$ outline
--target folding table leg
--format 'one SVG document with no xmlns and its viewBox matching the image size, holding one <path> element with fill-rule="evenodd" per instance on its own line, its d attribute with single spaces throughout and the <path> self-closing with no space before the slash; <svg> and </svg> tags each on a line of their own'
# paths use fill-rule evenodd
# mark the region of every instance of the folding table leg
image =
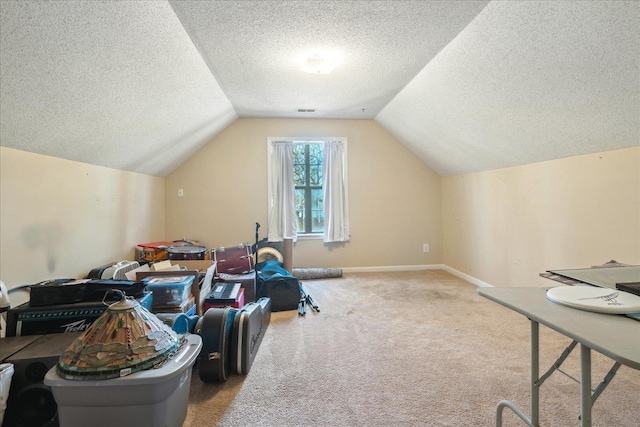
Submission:
<svg viewBox="0 0 640 427">
<path fill-rule="evenodd" d="M 496 427 L 502 427 L 502 413 L 505 407 L 509 408 L 531 427 L 539 427 L 539 388 L 540 384 L 538 384 L 539 379 L 539 323 L 530 319 L 531 327 L 531 418 L 527 417 L 525 413 L 518 408 L 513 402 L 507 400 L 503 400 L 499 402 L 496 408 Z"/>
<path fill-rule="evenodd" d="M 539 426 L 539 386 L 537 383 L 539 379 L 539 323 L 531 320 L 531 426 Z"/>
<path fill-rule="evenodd" d="M 580 347 L 581 371 L 581 382 L 580 380 L 581 388 L 581 427 L 591 427 L 592 423 L 591 411 L 592 409 L 591 384 L 591 349 L 583 344 Z"/>
</svg>

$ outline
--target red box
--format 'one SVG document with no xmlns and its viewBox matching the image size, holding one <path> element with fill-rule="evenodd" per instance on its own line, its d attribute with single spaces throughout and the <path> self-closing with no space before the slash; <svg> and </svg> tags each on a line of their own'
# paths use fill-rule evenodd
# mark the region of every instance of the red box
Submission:
<svg viewBox="0 0 640 427">
<path fill-rule="evenodd" d="M 215 299 L 205 299 L 204 308 L 205 313 L 209 308 L 215 307 L 218 308 L 232 307 L 233 308 L 243 308 L 245 299 L 244 296 L 244 289 L 241 288 L 237 298 L 233 304 L 225 303 L 217 303 Z"/>
</svg>

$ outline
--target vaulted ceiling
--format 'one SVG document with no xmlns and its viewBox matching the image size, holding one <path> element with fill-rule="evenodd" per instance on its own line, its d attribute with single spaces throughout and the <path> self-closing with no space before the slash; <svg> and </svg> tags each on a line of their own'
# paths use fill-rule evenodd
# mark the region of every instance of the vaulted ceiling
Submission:
<svg viewBox="0 0 640 427">
<path fill-rule="evenodd" d="M 375 120 L 440 175 L 455 175 L 640 145 L 640 2 L 634 1 L 227 1 L 0 1 L 0 142 L 2 146 L 129 171 L 166 176 L 239 117 L 353 119 Z M 307 74 L 298 69 L 313 54 L 337 57 L 338 63 L 331 75 Z"/>
</svg>

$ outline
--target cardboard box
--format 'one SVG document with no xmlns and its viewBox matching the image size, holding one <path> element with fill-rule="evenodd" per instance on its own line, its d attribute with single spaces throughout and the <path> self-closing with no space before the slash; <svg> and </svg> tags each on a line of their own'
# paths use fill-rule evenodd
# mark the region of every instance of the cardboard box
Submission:
<svg viewBox="0 0 640 427">
<path fill-rule="evenodd" d="M 194 281 L 192 285 L 191 292 L 194 296 L 196 300 L 196 313 L 201 317 L 204 313 L 204 301 L 206 297 L 211 291 L 212 281 L 215 274 L 216 266 L 216 262 L 209 260 L 172 260 L 170 265 L 178 265 L 187 269 L 177 271 L 181 275 L 190 275 L 194 276 Z M 136 280 L 141 280 L 146 277 L 151 276 L 176 276 L 176 271 L 169 270 L 165 271 L 162 270 L 158 271 L 136 272 Z M 201 283 L 199 279 L 200 275 L 204 275 Z"/>
<path fill-rule="evenodd" d="M 162 312 L 154 311 L 154 315 L 165 324 L 171 328 L 173 328 L 175 322 L 178 317 L 183 314 L 187 316 L 196 316 L 196 311 L 195 300 L 193 296 L 191 296 L 191 305 L 185 308 L 184 312 L 168 312 L 170 311 Z"/>
</svg>

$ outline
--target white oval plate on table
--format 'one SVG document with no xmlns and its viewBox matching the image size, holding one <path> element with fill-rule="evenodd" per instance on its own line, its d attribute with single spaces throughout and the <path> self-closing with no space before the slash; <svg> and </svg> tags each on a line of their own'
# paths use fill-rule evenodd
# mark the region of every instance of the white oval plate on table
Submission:
<svg viewBox="0 0 640 427">
<path fill-rule="evenodd" d="M 627 314 L 640 312 L 640 296 L 614 289 L 591 286 L 560 286 L 549 289 L 546 294 L 547 298 L 553 302 L 578 309 L 595 312 L 613 314 Z"/>
</svg>

